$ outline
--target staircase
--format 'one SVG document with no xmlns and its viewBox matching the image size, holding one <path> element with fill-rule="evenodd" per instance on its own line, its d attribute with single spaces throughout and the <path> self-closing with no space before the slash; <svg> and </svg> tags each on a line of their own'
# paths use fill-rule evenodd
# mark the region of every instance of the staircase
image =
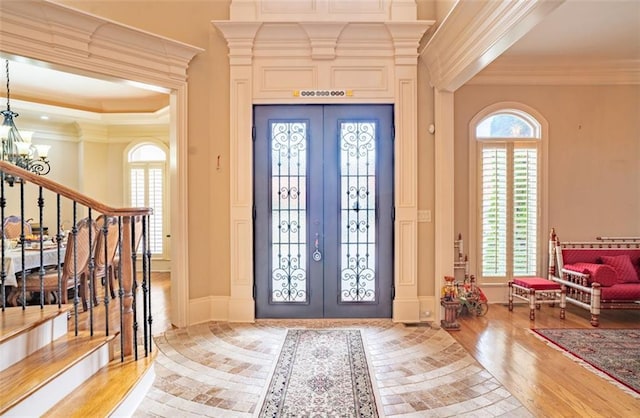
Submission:
<svg viewBox="0 0 640 418">
<path fill-rule="evenodd" d="M 67 417 L 108 416 L 131 416 L 154 380 L 153 355 L 137 361 L 132 359 L 122 362 L 118 356 L 114 359 L 119 334 L 107 336 L 96 332 L 92 337 L 89 331 L 68 332 L 67 319 L 72 305 L 47 305 L 42 308 L 35 306 L 8 308 L 3 312 L 0 330 L 0 416 L 63 416 Z"/>
<path fill-rule="evenodd" d="M 152 212 L 151 208 L 112 208 L 55 182 L 0 160 L 0 262 L 0 304 L 0 416 L 49 416 L 78 417 L 131 416 L 153 382 L 155 353 L 152 349 L 150 271 L 151 254 L 149 249 L 147 229 Z M 40 253 L 38 266 L 25 267 L 26 238 L 23 227 L 20 237 L 22 256 L 21 271 L 7 271 L 5 220 L 8 206 L 22 219 L 28 219 L 27 213 L 36 213 L 41 226 L 46 213 L 55 225 L 49 225 L 50 235 L 56 238 L 58 257 L 56 264 L 45 266 L 43 257 L 44 239 L 40 236 L 37 249 Z M 82 248 L 78 246 L 78 223 L 85 218 L 90 225 L 97 214 L 114 219 L 117 228 L 108 228 L 109 221 L 88 237 L 88 244 L 84 250 L 91 252 L 86 271 L 79 264 Z M 104 254 L 93 252 L 98 235 L 107 244 L 116 240 L 118 263 L 98 271 L 95 260 L 116 256 L 104 250 Z M 35 273 L 39 285 L 30 290 L 39 289 L 39 305 L 28 305 L 26 284 Z M 71 219 L 71 230 L 63 235 L 68 236 L 65 254 L 70 254 L 64 263 L 60 258 L 60 248 L 63 236 L 62 219 Z M 53 294 L 48 286 L 45 292 L 46 274 L 51 271 L 58 271 L 58 281 Z M 18 290 L 23 295 L 20 306 L 9 306 L 17 301 L 7 302 L 7 290 Z M 24 196 L 28 190 L 38 194 L 37 207 L 30 207 Z M 142 271 L 137 271 L 135 244 L 141 241 Z M 80 290 L 87 293 L 88 311 L 79 308 Z M 61 304 L 66 298 L 56 296 L 73 291 L 73 305 Z M 71 290 L 62 281 L 63 273 L 74 280 Z M 81 277 L 87 282 L 88 290 L 79 285 Z M 2 180 L 13 179 L 9 187 Z M 47 304 L 55 300 L 58 304 Z"/>
</svg>

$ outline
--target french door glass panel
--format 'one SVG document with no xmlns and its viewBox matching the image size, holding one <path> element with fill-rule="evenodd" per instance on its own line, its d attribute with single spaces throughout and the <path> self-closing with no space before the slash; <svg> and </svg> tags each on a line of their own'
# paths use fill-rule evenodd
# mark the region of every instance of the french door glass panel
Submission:
<svg viewBox="0 0 640 418">
<path fill-rule="evenodd" d="M 307 214 L 306 207 L 307 195 L 306 191 L 307 145 L 306 124 L 302 122 L 273 122 L 271 126 L 271 160 L 272 208 L 271 212 L 272 226 L 272 249 L 271 302 L 308 302 L 306 267 L 307 263 L 306 220 Z"/>
</svg>

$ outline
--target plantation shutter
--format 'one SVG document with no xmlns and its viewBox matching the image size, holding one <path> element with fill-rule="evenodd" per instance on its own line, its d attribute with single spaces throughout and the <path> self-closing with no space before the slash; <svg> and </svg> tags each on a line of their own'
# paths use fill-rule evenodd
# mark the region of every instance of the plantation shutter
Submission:
<svg viewBox="0 0 640 418">
<path fill-rule="evenodd" d="M 537 209 L 538 203 L 538 192 L 537 188 L 538 180 L 538 169 L 537 152 L 535 148 L 516 147 L 514 150 L 513 177 L 513 272 L 515 276 L 531 276 L 536 274 L 537 235 L 538 217 Z"/>
<path fill-rule="evenodd" d="M 149 236 L 149 249 L 152 254 L 163 254 L 163 217 L 164 171 L 162 163 L 131 163 L 130 172 L 130 188 L 131 192 L 130 197 L 132 206 L 152 207 L 153 213 L 150 218 L 147 232 Z"/>
<path fill-rule="evenodd" d="M 481 197 L 482 207 L 481 211 L 482 263 L 482 277 L 492 277 L 535 276 L 537 267 L 538 201 L 538 150 L 535 144 L 510 142 L 488 143 L 482 145 L 481 159 Z"/>
<path fill-rule="evenodd" d="M 153 214 L 150 218 L 149 232 L 150 236 L 150 247 L 152 254 L 163 254 L 163 196 L 164 192 L 163 188 L 164 180 L 163 175 L 164 171 L 162 167 L 155 167 L 151 166 L 148 171 L 149 178 L 148 183 L 148 206 L 153 208 Z"/>
<path fill-rule="evenodd" d="M 482 266 L 483 276 L 506 276 L 507 222 L 507 150 L 505 145 L 492 145 L 483 147 L 482 154 L 482 174 L 481 178 L 482 208 Z"/>
</svg>

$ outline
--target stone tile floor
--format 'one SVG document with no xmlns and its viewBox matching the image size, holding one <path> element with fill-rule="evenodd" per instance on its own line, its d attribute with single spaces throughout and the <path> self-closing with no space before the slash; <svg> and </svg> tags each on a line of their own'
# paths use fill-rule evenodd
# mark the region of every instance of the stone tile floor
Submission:
<svg viewBox="0 0 640 418">
<path fill-rule="evenodd" d="M 409 326 L 393 323 L 389 320 L 259 320 L 252 324 L 214 322 L 183 329 L 170 330 L 155 337 L 156 347 L 159 351 L 155 367 L 157 376 L 153 386 L 136 412 L 136 417 L 252 417 L 259 412 L 288 328 L 357 328 L 362 331 L 380 416 L 387 417 L 533 417 L 492 375 L 484 369 L 445 331 L 424 325 Z"/>
</svg>

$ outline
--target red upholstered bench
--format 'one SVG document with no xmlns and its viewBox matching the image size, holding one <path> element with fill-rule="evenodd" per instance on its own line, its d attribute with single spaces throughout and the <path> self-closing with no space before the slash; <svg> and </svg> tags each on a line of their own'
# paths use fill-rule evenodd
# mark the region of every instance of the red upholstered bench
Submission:
<svg viewBox="0 0 640 418">
<path fill-rule="evenodd" d="M 559 301 L 560 305 L 560 318 L 565 319 L 566 297 L 566 293 L 564 285 L 543 278 L 535 277 L 525 277 L 521 278 L 515 278 L 509 282 L 509 311 L 513 311 L 513 297 L 529 301 L 530 310 L 530 320 L 535 320 L 535 308 L 539 309 L 541 304 L 554 304 Z"/>
</svg>

